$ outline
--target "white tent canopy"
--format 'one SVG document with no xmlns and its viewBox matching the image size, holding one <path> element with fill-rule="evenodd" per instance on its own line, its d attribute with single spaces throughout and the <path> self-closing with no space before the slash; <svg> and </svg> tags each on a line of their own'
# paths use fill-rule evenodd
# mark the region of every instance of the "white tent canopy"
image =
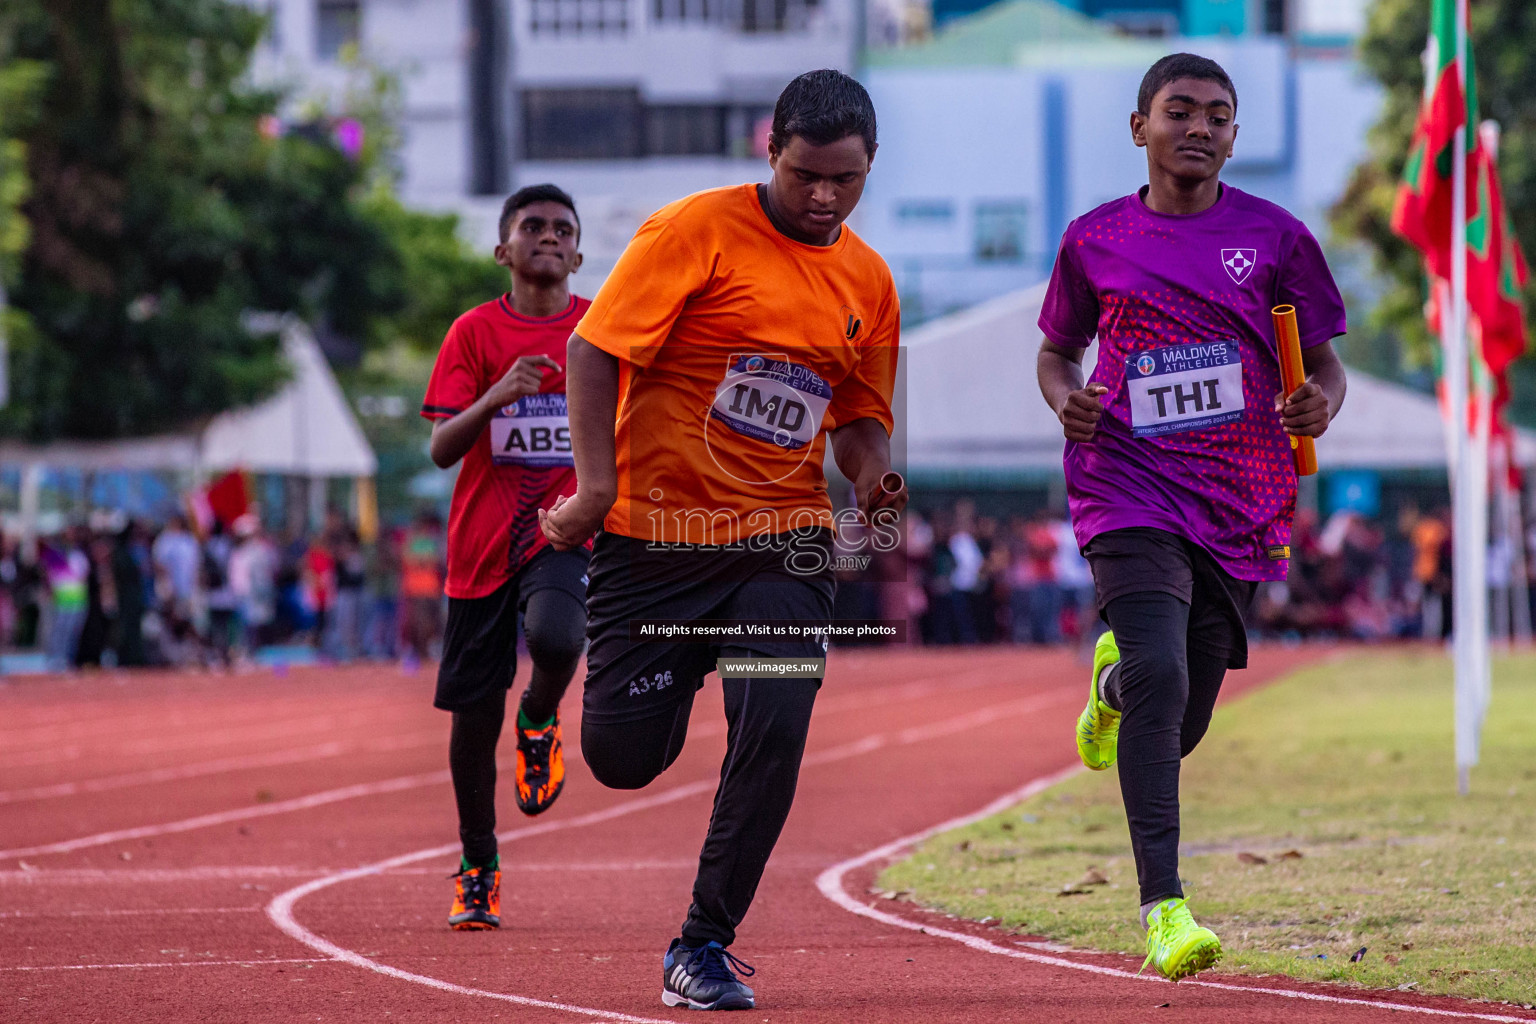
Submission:
<svg viewBox="0 0 1536 1024">
<path fill-rule="evenodd" d="M 280 328 L 284 354 L 294 376 L 274 395 L 259 405 L 218 415 L 200 432 L 95 442 L 67 441 L 44 445 L 0 441 L 0 463 L 62 467 L 97 471 L 120 470 L 191 470 L 204 474 L 235 469 L 307 477 L 371 477 L 377 470 L 377 460 L 307 324 L 292 316 L 270 325 Z"/>
<path fill-rule="evenodd" d="M 1060 471 L 1064 443 L 1061 426 L 1040 396 L 1035 373 L 1036 353 L 1042 337 L 1037 323 L 1046 288 L 1042 283 L 923 325 L 905 335 L 905 447 L 909 470 L 920 473 L 1026 473 Z M 1354 468 L 1390 470 L 1445 468 L 1448 458 L 1443 424 L 1435 399 L 1351 369 L 1347 402 L 1317 447 L 1322 470 Z M 1536 464 L 1536 433 L 1520 429 L 1516 439 L 1516 462 L 1526 466 Z M 1084 361 L 1091 368 L 1095 346 Z"/>
<path fill-rule="evenodd" d="M 206 471 L 244 470 L 312 477 L 369 477 L 377 471 L 376 458 L 308 326 L 296 318 L 285 318 L 282 328 L 283 349 L 294 378 L 272 398 L 256 406 L 219 415 L 202 434 L 199 460 Z"/>
</svg>

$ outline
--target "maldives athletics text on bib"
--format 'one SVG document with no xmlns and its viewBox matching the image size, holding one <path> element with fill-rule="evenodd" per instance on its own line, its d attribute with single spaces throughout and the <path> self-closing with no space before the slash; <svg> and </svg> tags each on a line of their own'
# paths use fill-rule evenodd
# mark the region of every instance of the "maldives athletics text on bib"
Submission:
<svg viewBox="0 0 1536 1024">
<path fill-rule="evenodd" d="M 567 396 L 563 393 L 542 393 L 526 396 L 496 412 L 490 422 L 493 463 L 498 464 L 531 468 L 574 467 L 567 409 Z"/>
<path fill-rule="evenodd" d="M 733 355 L 724 378 L 717 387 L 709 415 L 739 434 L 789 450 L 799 450 L 815 441 L 833 394 L 832 389 L 821 376 L 808 366 L 792 362 L 782 356 L 754 355 Z"/>
<path fill-rule="evenodd" d="M 1244 409 L 1243 370 L 1238 344 L 1230 341 L 1211 342 L 1146 350 L 1127 357 L 1125 376 L 1130 403 L 1133 436 L 1140 438 L 1204 429 L 1241 420 Z"/>
</svg>

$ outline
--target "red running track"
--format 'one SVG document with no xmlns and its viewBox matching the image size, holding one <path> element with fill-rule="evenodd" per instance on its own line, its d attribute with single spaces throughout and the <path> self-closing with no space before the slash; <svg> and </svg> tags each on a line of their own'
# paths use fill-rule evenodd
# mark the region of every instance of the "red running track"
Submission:
<svg viewBox="0 0 1536 1024">
<path fill-rule="evenodd" d="M 645 792 L 609 792 L 590 781 L 571 743 L 571 777 L 561 802 L 541 819 L 524 819 L 503 798 L 503 928 L 497 933 L 454 933 L 445 924 L 458 845 L 445 763 L 447 716 L 430 708 L 431 677 L 380 666 L 227 676 L 160 674 L 10 681 L 0 686 L 0 1021 L 390 1021 L 488 1019 L 523 1022 L 676 1021 L 693 1015 L 660 1005 L 660 955 L 681 922 L 723 752 L 723 716 L 714 684 L 697 701 L 689 745 L 675 766 Z M 912 837 L 1070 768 L 1084 669 L 1065 652 L 985 651 L 836 653 L 817 710 L 796 806 L 735 950 L 757 968 L 758 1010 L 731 1019 L 811 1024 L 850 1021 L 902 1024 L 965 1021 L 1375 1022 L 1449 1019 L 1536 1020 L 1504 1006 L 1218 975 L 1178 986 L 1133 976 L 1139 962 L 1116 956 L 1051 952 L 1022 938 L 869 897 L 872 875 Z M 1229 679 L 1235 694 L 1322 652 L 1258 649 L 1253 668 Z"/>
</svg>

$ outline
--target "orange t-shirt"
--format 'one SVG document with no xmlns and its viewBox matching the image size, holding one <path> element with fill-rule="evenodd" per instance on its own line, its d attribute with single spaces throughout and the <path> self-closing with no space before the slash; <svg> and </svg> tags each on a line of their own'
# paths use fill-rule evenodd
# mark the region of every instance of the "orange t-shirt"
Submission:
<svg viewBox="0 0 1536 1024">
<path fill-rule="evenodd" d="M 1439 560 L 1441 547 L 1449 535 L 1449 531 L 1441 521 L 1435 518 L 1424 517 L 1412 528 L 1410 540 L 1414 550 L 1413 573 L 1415 579 L 1421 583 L 1430 583 L 1439 572 Z"/>
<path fill-rule="evenodd" d="M 899 336 L 899 304 L 892 277 L 883 260 L 845 225 L 833 246 L 819 247 L 796 242 L 776 231 L 760 204 L 753 184 L 698 193 L 659 210 L 641 226 L 576 329 L 582 338 L 619 359 L 621 371 L 616 440 L 619 496 L 604 525 L 612 533 L 670 543 L 731 543 L 736 539 L 832 522 L 824 475 L 825 432 L 861 418 L 874 418 L 890 433 Z"/>
</svg>

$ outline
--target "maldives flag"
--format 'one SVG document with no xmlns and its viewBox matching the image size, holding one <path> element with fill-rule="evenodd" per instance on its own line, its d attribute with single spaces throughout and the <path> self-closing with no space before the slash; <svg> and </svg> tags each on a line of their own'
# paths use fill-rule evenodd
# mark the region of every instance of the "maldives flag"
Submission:
<svg viewBox="0 0 1536 1024">
<path fill-rule="evenodd" d="M 1478 147 L 1475 86 L 1472 74 L 1461 75 L 1456 46 L 1456 0 L 1433 0 L 1429 35 L 1425 58 L 1425 91 L 1391 219 L 1392 230 L 1422 252 L 1431 277 L 1450 278 L 1454 141 L 1458 131 L 1465 135 L 1469 167 Z M 1468 175 L 1468 218 L 1474 216 L 1472 174 Z M 1461 81 L 1464 76 L 1468 88 L 1463 92 Z"/>
<path fill-rule="evenodd" d="M 1526 261 L 1503 200 L 1499 178 L 1491 146 L 1480 146 L 1476 155 L 1476 213 L 1469 213 L 1467 232 L 1468 250 L 1468 300 L 1475 324 L 1478 346 L 1495 382 L 1503 382 L 1509 365 L 1526 353 L 1527 341 L 1523 292 L 1529 277 Z"/>
<path fill-rule="evenodd" d="M 1480 401 L 1491 401 L 1493 418 L 1496 423 L 1508 394 L 1506 368 L 1527 350 L 1522 291 L 1529 277 L 1526 262 L 1503 201 L 1492 142 L 1485 146 L 1477 127 L 1476 89 L 1468 45 L 1466 74 L 1462 75 L 1457 56 L 1457 0 L 1433 0 L 1425 58 L 1426 84 L 1412 143 L 1392 213 L 1392 229 L 1422 253 L 1431 285 L 1429 316 L 1431 328 L 1438 333 L 1438 308 L 1444 284 L 1451 278 L 1454 141 L 1460 132 L 1466 141 L 1467 301 L 1470 314 L 1470 410 L 1475 420 Z"/>
</svg>

